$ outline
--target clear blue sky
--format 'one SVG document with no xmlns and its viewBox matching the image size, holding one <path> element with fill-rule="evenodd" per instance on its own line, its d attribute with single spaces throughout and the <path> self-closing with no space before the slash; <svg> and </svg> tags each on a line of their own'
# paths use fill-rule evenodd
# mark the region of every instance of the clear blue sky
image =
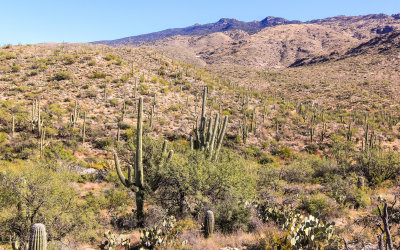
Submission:
<svg viewBox="0 0 400 250">
<path fill-rule="evenodd" d="M 260 20 L 268 16 L 273 16 L 299 20 L 303 21 L 339 15 L 356 15 L 376 13 L 394 14 L 400 12 L 400 0 L 258 0 L 204 0 L 200 1 L 176 0 L 144 0 L 140 1 L 116 0 L 3 0 L 0 4 L 1 11 L 0 20 L 0 45 L 9 44 L 20 44 L 47 42 L 85 42 L 114 39 L 158 31 L 169 28 L 184 27 L 197 23 L 203 24 L 217 21 L 222 17 L 236 18 L 242 21 Z"/>
</svg>

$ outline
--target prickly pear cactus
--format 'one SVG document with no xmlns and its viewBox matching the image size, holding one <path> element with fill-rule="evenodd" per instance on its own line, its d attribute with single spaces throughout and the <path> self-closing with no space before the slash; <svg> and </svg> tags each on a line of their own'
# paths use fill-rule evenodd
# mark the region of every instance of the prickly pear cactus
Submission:
<svg viewBox="0 0 400 250">
<path fill-rule="evenodd" d="M 289 227 L 290 231 L 290 235 L 288 239 L 293 247 L 299 248 L 304 247 L 319 247 L 323 244 L 328 242 L 332 237 L 334 233 L 334 222 L 330 223 L 326 223 L 316 217 L 310 215 L 297 222 L 293 221 Z"/>
<path fill-rule="evenodd" d="M 40 223 L 37 223 L 33 225 L 31 231 L 29 245 L 29 250 L 46 250 L 47 248 L 47 237 L 45 225 L 44 225 Z"/>
<path fill-rule="evenodd" d="M 214 231 L 214 223 L 215 223 L 214 219 L 214 215 L 212 211 L 208 210 L 206 213 L 206 215 L 204 221 L 204 234 L 206 238 L 207 238 L 211 237 Z"/>
</svg>

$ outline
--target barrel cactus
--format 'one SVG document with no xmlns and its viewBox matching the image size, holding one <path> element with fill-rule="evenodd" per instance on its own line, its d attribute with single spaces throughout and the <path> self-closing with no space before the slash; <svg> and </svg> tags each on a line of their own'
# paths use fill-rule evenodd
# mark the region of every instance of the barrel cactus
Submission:
<svg viewBox="0 0 400 250">
<path fill-rule="evenodd" d="M 206 215 L 204 221 L 204 234 L 206 238 L 207 238 L 211 237 L 214 231 L 214 223 L 215 223 L 214 219 L 214 215 L 212 211 L 208 210 L 206 213 Z"/>
<path fill-rule="evenodd" d="M 45 225 L 44 225 L 40 223 L 37 223 L 33 225 L 31 231 L 29 245 L 29 250 L 46 250 L 47 248 L 47 238 Z"/>
</svg>

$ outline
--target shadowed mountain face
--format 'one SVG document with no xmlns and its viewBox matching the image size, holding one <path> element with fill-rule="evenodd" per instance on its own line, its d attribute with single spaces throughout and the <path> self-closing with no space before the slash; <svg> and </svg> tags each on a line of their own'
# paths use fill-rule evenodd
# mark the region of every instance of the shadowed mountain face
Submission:
<svg viewBox="0 0 400 250">
<path fill-rule="evenodd" d="M 237 65 L 262 68 L 279 68 L 307 64 L 311 61 L 316 62 L 329 60 L 332 56 L 342 55 L 348 51 L 374 38 L 400 30 L 400 14 L 390 16 L 383 14 L 372 14 L 359 16 L 339 16 L 305 22 L 287 20 L 282 18 L 268 17 L 260 21 L 242 22 L 235 19 L 222 19 L 215 23 L 193 26 L 177 29 L 173 29 L 115 40 L 94 42 L 115 46 L 124 45 L 149 46 L 162 51 L 176 59 L 185 61 L 199 66 L 212 65 Z"/>
<path fill-rule="evenodd" d="M 321 63 L 331 61 L 337 61 L 342 60 L 347 58 L 370 54 L 370 55 L 379 54 L 394 54 L 396 50 L 400 49 L 400 31 L 396 31 L 384 35 L 378 36 L 368 41 L 346 51 L 342 53 L 336 51 L 329 54 L 312 57 L 299 59 L 289 67 L 309 66 L 309 65 Z"/>
</svg>

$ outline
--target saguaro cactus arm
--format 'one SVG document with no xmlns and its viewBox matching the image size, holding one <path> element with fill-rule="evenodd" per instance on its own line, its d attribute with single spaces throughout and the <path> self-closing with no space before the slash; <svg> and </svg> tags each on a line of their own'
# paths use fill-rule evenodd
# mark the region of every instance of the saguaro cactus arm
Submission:
<svg viewBox="0 0 400 250">
<path fill-rule="evenodd" d="M 122 171 L 120 166 L 118 157 L 117 153 L 114 153 L 114 158 L 116 170 L 117 170 L 117 174 L 122 184 L 126 187 L 130 188 L 132 191 L 137 192 L 139 191 L 139 188 L 135 185 L 132 182 L 132 169 L 131 165 L 128 169 L 128 179 L 126 179 Z"/>
<path fill-rule="evenodd" d="M 218 139 L 217 145 L 217 149 L 216 150 L 214 159 L 217 160 L 218 158 L 218 156 L 222 143 L 225 133 L 228 121 L 228 116 L 226 115 L 224 119 L 222 130 Z"/>
</svg>

